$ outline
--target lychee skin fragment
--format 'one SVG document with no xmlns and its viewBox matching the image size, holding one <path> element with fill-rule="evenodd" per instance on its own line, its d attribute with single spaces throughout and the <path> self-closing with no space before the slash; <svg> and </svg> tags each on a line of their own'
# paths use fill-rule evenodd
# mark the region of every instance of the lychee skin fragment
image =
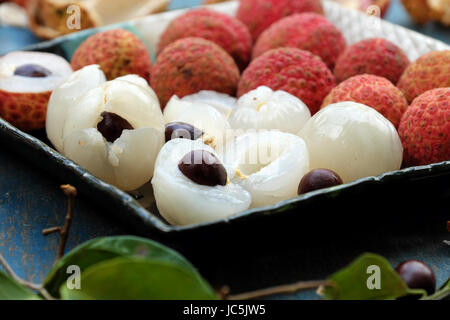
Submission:
<svg viewBox="0 0 450 320">
<path fill-rule="evenodd" d="M 87 38 L 78 48 L 75 52 L 71 60 L 71 65 L 74 70 L 78 70 L 86 66 L 94 64 L 98 64 L 108 80 L 113 80 L 118 77 L 130 74 L 136 74 L 149 81 L 152 65 L 151 58 L 144 43 L 135 35 L 127 30 L 119 29 L 115 29 L 97 33 Z"/>
<path fill-rule="evenodd" d="M 261 35 L 258 39 L 253 50 L 253 58 L 257 57 L 271 49 L 286 47 L 293 47 L 308 51 L 322 58 L 329 68 L 333 69 L 338 58 L 346 48 L 346 42 L 340 30 L 336 27 L 323 16 L 315 13 L 305 13 L 301 14 L 297 14 L 284 18 L 273 24 L 266 30 Z"/>
<path fill-rule="evenodd" d="M 248 92 L 262 86 L 267 86 L 274 90 L 283 90 L 297 97 L 307 105 L 313 115 L 321 106 L 323 100 L 335 85 L 334 76 L 321 59 L 309 52 L 294 48 L 281 48 L 271 50 L 254 60 L 244 72 L 239 83 L 238 94 L 239 97 Z"/>
<path fill-rule="evenodd" d="M 247 26 L 255 41 L 259 36 L 259 35 L 273 23 L 284 17 L 297 13 L 312 12 L 320 14 L 324 13 L 321 1 L 319 0 L 241 0 L 236 16 L 240 20 Z"/>
<path fill-rule="evenodd" d="M 153 68 L 151 80 L 151 86 L 157 94 L 160 100 L 163 109 L 172 96 L 176 94 L 179 98 L 205 90 L 211 90 L 231 95 L 235 95 L 240 76 L 239 69 L 230 55 L 224 50 L 213 42 L 200 38 L 185 38 L 176 41 L 168 46 L 164 50 L 158 57 Z"/>
<path fill-rule="evenodd" d="M 352 77 L 346 80 L 335 87 L 325 99 L 322 105 L 322 108 L 334 103 L 345 101 L 351 101 L 360 103 L 372 107 L 393 123 L 396 128 L 398 128 L 402 115 L 409 106 L 402 92 L 389 81 L 385 78 L 366 74 Z"/>
<path fill-rule="evenodd" d="M 348 47 L 338 59 L 334 70 L 334 74 L 338 83 L 358 74 L 372 74 L 386 78 L 396 85 L 404 71 L 410 63 L 408 58 L 401 48 L 387 40 L 380 38 L 371 38 L 356 43 Z"/>
<path fill-rule="evenodd" d="M 171 43 L 182 38 L 193 37 L 197 37 L 212 41 L 221 47 L 231 55 L 241 70 L 245 69 L 250 60 L 252 47 L 252 38 L 246 26 L 239 20 L 234 17 L 208 9 L 202 8 L 201 9 L 191 10 L 172 21 L 160 38 L 158 46 L 158 52 L 160 52 Z"/>
<path fill-rule="evenodd" d="M 423 165 L 450 160 L 450 88 L 438 88 L 426 92 L 415 99 L 402 118 L 399 129 L 399 133 L 404 149 L 404 166 L 410 166 Z"/>
<path fill-rule="evenodd" d="M 442 51 L 433 51 L 421 57 L 410 65 L 404 72 L 397 85 L 404 94 L 410 104 L 417 97 L 426 91 L 436 88 L 450 87 L 450 50 L 446 50 Z"/>
</svg>

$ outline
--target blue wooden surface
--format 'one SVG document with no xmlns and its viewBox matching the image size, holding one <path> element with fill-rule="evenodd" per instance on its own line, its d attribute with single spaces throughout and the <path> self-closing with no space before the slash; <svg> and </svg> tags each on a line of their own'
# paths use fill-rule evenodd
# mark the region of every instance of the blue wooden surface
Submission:
<svg viewBox="0 0 450 320">
<path fill-rule="evenodd" d="M 54 261 L 58 244 L 58 239 L 56 235 L 45 237 L 40 234 L 43 228 L 63 224 L 66 205 L 66 199 L 59 190 L 57 182 L 49 178 L 39 170 L 39 162 L 32 165 L 1 148 L 0 153 L 0 250 L 20 276 L 28 280 L 38 282 L 42 281 Z M 439 282 L 443 281 L 449 276 L 450 264 L 449 247 L 445 247 L 442 242 L 446 238 L 446 234 L 439 234 L 435 239 L 415 237 L 398 239 L 392 239 L 390 247 L 385 250 L 381 248 L 376 251 L 385 255 L 394 265 L 403 259 L 414 258 L 424 260 L 432 266 L 436 273 Z M 132 233 L 108 218 L 108 212 L 104 212 L 86 199 L 79 198 L 76 203 L 76 215 L 70 233 L 67 250 L 94 237 Z M 446 42 L 450 44 L 450 29 L 446 29 L 435 24 L 431 24 L 421 27 L 414 25 L 396 0 L 386 18 L 390 21 L 409 27 Z M 6 28 L 0 28 L 0 43 L 2 47 L 7 45 L 11 48 L 17 48 L 38 40 L 26 32 L 21 30 Z M 172 1 L 171 8 L 177 8 L 193 6 L 198 4 L 200 0 L 180 0 Z M 282 297 L 291 299 L 312 298 L 316 297 L 313 292 Z"/>
</svg>

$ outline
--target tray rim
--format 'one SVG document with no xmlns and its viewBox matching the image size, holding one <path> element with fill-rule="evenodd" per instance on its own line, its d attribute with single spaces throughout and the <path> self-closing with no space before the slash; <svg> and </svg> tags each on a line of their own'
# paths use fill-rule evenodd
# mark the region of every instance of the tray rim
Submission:
<svg viewBox="0 0 450 320">
<path fill-rule="evenodd" d="M 23 143 L 42 153 L 54 163 L 72 172 L 85 183 L 91 184 L 101 192 L 108 196 L 112 196 L 121 201 L 123 206 L 134 212 L 146 225 L 150 224 L 154 228 L 163 233 L 175 233 L 202 229 L 223 224 L 228 224 L 238 220 L 240 221 L 264 215 L 281 213 L 289 210 L 290 206 L 323 196 L 333 196 L 344 190 L 350 190 L 365 185 L 376 185 L 389 180 L 397 180 L 407 177 L 411 177 L 413 173 L 425 178 L 427 177 L 426 173 L 438 173 L 445 172 L 450 173 L 450 160 L 423 166 L 419 166 L 388 172 L 378 176 L 367 177 L 339 186 L 312 192 L 293 198 L 282 201 L 274 205 L 254 208 L 241 212 L 227 218 L 213 221 L 182 226 L 173 226 L 167 223 L 145 208 L 131 195 L 97 178 L 88 172 L 82 167 L 76 164 L 39 139 L 17 128 L 0 118 L 0 131 L 6 134 L 9 138 L 18 140 Z M 78 38 L 106 29 L 118 27 L 133 27 L 141 21 L 158 16 L 175 16 L 193 8 L 174 10 L 103 27 L 84 30 L 37 44 L 25 47 L 20 50 L 44 50 L 49 47 L 57 45 L 65 41 L 69 41 L 73 38 Z M 383 22 L 415 34 L 424 39 L 430 39 L 450 48 L 447 44 L 439 40 L 431 38 L 409 29 L 385 21 Z M 217 7 L 236 6 L 236 0 L 212 6 Z M 339 5 L 325 0 L 328 6 L 337 6 Z M 360 11 L 356 14 L 365 14 Z"/>
</svg>

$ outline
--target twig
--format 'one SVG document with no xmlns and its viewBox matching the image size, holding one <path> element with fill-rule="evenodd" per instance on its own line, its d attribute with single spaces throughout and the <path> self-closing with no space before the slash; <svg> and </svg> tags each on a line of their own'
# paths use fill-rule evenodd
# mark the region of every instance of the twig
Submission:
<svg viewBox="0 0 450 320">
<path fill-rule="evenodd" d="M 15 273 L 2 254 L 0 252 L 0 262 L 1 266 L 5 269 L 6 273 L 14 280 L 20 284 L 32 290 L 36 291 L 44 298 L 48 300 L 55 300 L 42 285 L 41 285 L 26 281 L 21 278 Z"/>
<path fill-rule="evenodd" d="M 73 206 L 74 208 L 74 199 L 77 194 L 76 188 L 70 185 L 61 185 L 60 189 L 61 188 L 68 199 L 68 206 L 64 227 L 53 227 L 42 230 L 42 234 L 45 236 L 53 233 L 58 232 L 60 236 L 60 241 L 57 258 L 55 262 L 56 262 L 63 257 L 71 224 L 73 216 L 74 211 Z"/>
<path fill-rule="evenodd" d="M 229 295 L 229 287 L 224 287 L 219 294 L 223 299 L 228 300 L 248 300 L 261 298 L 277 294 L 292 294 L 302 290 L 314 289 L 325 286 L 329 286 L 332 284 L 328 281 L 307 281 L 303 282 L 298 282 L 293 284 L 283 285 L 279 286 L 255 291 L 251 292 L 234 295 Z"/>
</svg>

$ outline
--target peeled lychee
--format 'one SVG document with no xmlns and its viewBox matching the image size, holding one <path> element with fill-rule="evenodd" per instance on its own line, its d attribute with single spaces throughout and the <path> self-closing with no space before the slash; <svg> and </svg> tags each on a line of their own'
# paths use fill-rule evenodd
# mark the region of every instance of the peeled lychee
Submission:
<svg viewBox="0 0 450 320">
<path fill-rule="evenodd" d="M 334 74 L 338 83 L 343 81 L 353 76 L 361 74 L 371 74 L 384 77 L 391 81 L 395 86 L 410 62 L 403 50 L 388 40 L 380 38 L 371 38 L 356 43 L 348 47 L 338 59 L 334 70 Z"/>
<path fill-rule="evenodd" d="M 60 84 L 72 73 L 72 69 L 67 61 L 61 57 L 50 53 L 17 51 L 10 53 L 0 58 L 0 116 L 4 119 L 22 130 L 29 130 L 40 129 L 44 127 L 45 123 L 48 101 L 52 90 Z"/>
<path fill-rule="evenodd" d="M 160 213 L 168 222 L 174 225 L 186 225 L 211 221 L 224 218 L 245 210 L 250 206 L 251 196 L 244 188 L 226 180 L 229 174 L 212 148 L 206 145 L 201 140 L 175 139 L 166 143 L 159 153 L 156 163 L 152 183 L 157 206 Z M 209 153 L 216 161 L 215 165 L 221 169 L 219 177 L 212 176 L 216 171 L 207 166 L 201 159 L 194 159 L 193 163 L 190 172 L 180 170 L 181 161 L 192 151 L 203 151 Z M 217 183 L 201 183 L 206 178 Z M 201 176 L 206 172 L 209 176 Z"/>
<path fill-rule="evenodd" d="M 320 0 L 241 0 L 239 8 L 237 12 L 237 18 L 243 22 L 249 29 L 255 41 L 258 38 L 260 34 L 272 24 L 282 18 L 296 13 L 313 12 L 320 14 L 323 14 L 323 8 Z"/>
<path fill-rule="evenodd" d="M 408 107 L 408 104 L 402 92 L 389 81 L 385 78 L 366 74 L 352 77 L 337 85 L 324 100 L 322 107 L 325 107 L 330 104 L 346 101 L 354 101 L 372 107 L 393 123 L 397 129 L 403 114 Z"/>
<path fill-rule="evenodd" d="M 330 105 L 320 111 L 307 122 L 300 135 L 307 144 L 310 156 L 310 165 L 311 169 L 325 168 L 336 172 L 342 179 L 346 183 L 369 176 L 377 176 L 383 173 L 400 169 L 402 162 L 402 144 L 395 128 L 392 123 L 372 108 L 355 102 L 346 101 Z"/>
<path fill-rule="evenodd" d="M 100 65 L 108 80 L 112 80 L 118 77 L 130 74 L 136 74 L 149 81 L 152 65 L 151 58 L 144 43 L 134 34 L 129 31 L 121 29 L 115 29 L 113 30 L 103 31 L 89 37 L 81 44 L 75 52 L 71 60 L 72 69 L 77 70 L 89 65 L 96 64 Z"/>
<path fill-rule="evenodd" d="M 296 97 L 284 91 L 274 91 L 266 86 L 262 86 L 240 97 L 236 106 L 230 114 L 229 121 L 233 129 L 241 129 L 245 130 L 252 129 L 265 129 L 269 130 L 274 129 L 293 134 L 298 134 L 305 124 L 311 117 L 308 107 L 300 100 Z"/>
<path fill-rule="evenodd" d="M 402 118 L 399 129 L 399 134 L 403 144 L 404 150 L 404 166 L 410 166 L 423 165 L 450 160 L 450 88 L 438 88 L 426 92 L 415 99 Z"/>
<path fill-rule="evenodd" d="M 231 55 L 241 70 L 245 69 L 250 60 L 252 47 L 252 38 L 247 28 L 242 22 L 235 18 L 226 14 L 203 8 L 186 12 L 174 20 L 173 20 L 162 35 L 158 47 L 159 53 L 169 44 L 179 39 L 189 37 L 197 37 L 212 41 L 221 47 Z"/>
<path fill-rule="evenodd" d="M 243 74 L 239 83 L 238 96 L 242 95 L 261 86 L 266 86 L 274 90 L 283 90 L 297 97 L 308 106 L 313 115 L 320 107 L 323 100 L 335 85 L 334 76 L 322 60 L 318 57 L 309 52 L 294 48 L 281 48 L 271 50 L 252 61 L 252 62 Z"/>
<path fill-rule="evenodd" d="M 222 107 L 218 107 L 202 100 L 200 94 L 195 94 L 179 99 L 176 95 L 171 98 L 164 110 L 165 123 L 180 122 L 189 124 L 202 131 L 204 141 L 213 148 L 220 148 L 225 142 L 227 131 L 231 128 L 227 119 L 227 115 L 222 112 Z M 217 93 L 215 93 L 217 102 L 220 103 L 225 95 Z M 208 92 L 211 94 L 213 93 L 209 91 L 202 91 L 202 93 Z"/>
<path fill-rule="evenodd" d="M 62 154 L 83 167 L 89 172 L 108 183 L 127 191 L 136 189 L 149 181 L 153 174 L 154 164 L 159 151 L 164 142 L 164 120 L 157 97 L 148 84 L 146 80 L 136 75 L 129 75 L 107 82 L 97 66 L 88 66 L 76 72 L 67 81 L 54 90 L 49 105 L 49 112 L 50 116 L 47 122 L 47 132 L 49 138 Z"/>
<path fill-rule="evenodd" d="M 411 103 L 416 97 L 429 90 L 436 88 L 450 87 L 450 50 L 445 50 L 443 51 L 433 51 L 421 57 L 410 65 L 404 72 L 397 85 L 399 89 L 403 92 L 409 103 Z"/>
<path fill-rule="evenodd" d="M 184 38 L 174 42 L 166 47 L 158 56 L 152 71 L 151 86 L 156 92 L 163 108 L 174 94 L 180 98 L 203 90 L 210 90 L 231 95 L 235 95 L 240 75 L 239 69 L 231 56 L 223 49 L 214 43 L 210 41 L 200 38 Z"/>
<path fill-rule="evenodd" d="M 295 135 L 274 130 L 272 131 L 249 131 L 249 132 L 239 136 L 232 142 L 226 146 L 226 150 L 224 156 L 224 161 L 227 165 L 231 173 L 229 177 L 231 181 L 240 185 L 248 191 L 252 197 L 252 207 L 256 207 L 275 204 L 283 200 L 295 197 L 297 195 L 298 185 L 303 176 L 309 171 L 309 154 L 305 143 L 302 139 Z"/>
<path fill-rule="evenodd" d="M 260 35 L 253 50 L 253 58 L 257 57 L 271 49 L 286 47 L 292 47 L 308 51 L 322 58 L 329 68 L 333 69 L 337 59 L 344 50 L 346 46 L 346 42 L 340 30 L 336 27 L 323 16 L 315 13 L 304 13 L 302 14 L 296 14 L 282 19 L 272 25 Z"/>
</svg>

